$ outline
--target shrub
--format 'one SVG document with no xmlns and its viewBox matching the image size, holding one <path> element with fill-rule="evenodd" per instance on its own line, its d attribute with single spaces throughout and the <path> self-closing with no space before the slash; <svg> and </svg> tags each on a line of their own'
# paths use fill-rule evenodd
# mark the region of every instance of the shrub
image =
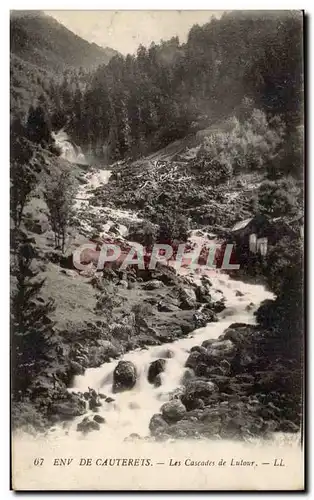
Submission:
<svg viewBox="0 0 314 500">
<path fill-rule="evenodd" d="M 278 117 L 274 117 L 272 120 L 268 121 L 265 113 L 258 109 L 253 109 L 250 116 L 242 123 L 234 116 L 225 124 L 224 131 L 214 133 L 205 139 L 202 146 L 199 151 L 195 162 L 195 166 L 199 171 L 201 175 L 201 181 L 205 180 L 214 185 L 228 181 L 234 173 L 253 170 L 258 170 L 266 165 L 270 164 L 278 154 L 282 145 L 285 131 L 284 125 Z"/>
</svg>

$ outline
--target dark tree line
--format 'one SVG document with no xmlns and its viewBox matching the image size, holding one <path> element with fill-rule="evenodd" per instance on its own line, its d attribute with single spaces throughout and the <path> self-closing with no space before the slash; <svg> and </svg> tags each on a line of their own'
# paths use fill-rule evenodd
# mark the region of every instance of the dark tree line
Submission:
<svg viewBox="0 0 314 500">
<path fill-rule="evenodd" d="M 107 65 L 99 66 L 97 70 L 88 74 L 82 70 L 65 71 L 61 83 L 57 78 L 45 83 L 44 93 L 29 110 L 26 122 L 28 137 L 35 142 L 51 142 L 51 129 L 56 130 L 65 127 L 72 139 L 93 155 L 106 162 L 129 157 L 136 158 L 185 136 L 189 133 L 233 115 L 243 122 L 247 119 L 248 107 L 245 103 L 252 103 L 253 108 L 261 110 L 269 120 L 278 115 L 285 126 L 285 147 L 281 150 L 280 163 L 289 174 L 295 174 L 301 162 L 300 143 L 302 139 L 300 129 L 303 114 L 302 17 L 300 12 L 231 12 L 202 26 L 195 25 L 191 29 L 186 43 L 180 45 L 178 36 L 158 44 L 153 43 L 147 48 L 140 45 L 136 55 L 114 56 Z"/>
<path fill-rule="evenodd" d="M 279 115 L 287 126 L 287 145 L 291 141 L 302 118 L 302 18 L 299 12 L 264 13 L 233 12 L 202 26 L 194 25 L 189 33 L 187 43 L 180 45 L 177 37 L 157 45 L 153 43 L 147 48 L 140 46 L 136 55 L 116 56 L 106 65 L 100 66 L 89 78 L 75 73 L 68 73 L 58 89 L 52 89 L 54 106 L 53 120 L 66 125 L 73 139 L 97 156 L 110 160 L 126 157 L 136 157 L 163 146 L 185 135 L 194 128 L 196 120 L 200 123 L 203 117 L 207 125 L 236 112 L 240 119 L 243 111 L 241 104 L 245 98 L 250 100 L 269 117 Z"/>
</svg>

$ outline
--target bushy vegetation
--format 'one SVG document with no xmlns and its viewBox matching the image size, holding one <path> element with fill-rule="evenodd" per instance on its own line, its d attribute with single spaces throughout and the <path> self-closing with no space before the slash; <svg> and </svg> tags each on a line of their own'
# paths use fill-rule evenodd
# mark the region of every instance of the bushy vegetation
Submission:
<svg viewBox="0 0 314 500">
<path fill-rule="evenodd" d="M 255 212 L 272 217 L 291 217 L 299 215 L 302 213 L 302 193 L 300 188 L 293 178 L 283 178 L 276 181 L 266 181 L 261 184 L 258 190 L 257 196 L 252 201 Z"/>
<path fill-rule="evenodd" d="M 297 235 L 294 237 L 285 237 L 272 247 L 267 257 L 267 266 L 264 271 L 267 279 L 268 286 L 277 296 L 275 301 L 268 301 L 260 307 L 257 313 L 257 320 L 273 335 L 280 339 L 281 351 L 289 357 L 300 359 L 303 354 L 304 344 L 304 285 L 303 252 L 303 240 Z"/>
<path fill-rule="evenodd" d="M 235 116 L 227 121 L 224 128 L 227 130 L 212 133 L 204 139 L 203 145 L 198 152 L 197 157 L 194 164 L 199 174 L 199 178 L 201 182 L 206 182 L 213 185 L 228 181 L 236 174 L 270 168 L 277 156 L 283 145 L 285 126 L 278 116 L 267 121 L 266 113 L 258 109 L 252 109 L 248 116 L 244 114 L 244 121 L 242 122 Z"/>
</svg>

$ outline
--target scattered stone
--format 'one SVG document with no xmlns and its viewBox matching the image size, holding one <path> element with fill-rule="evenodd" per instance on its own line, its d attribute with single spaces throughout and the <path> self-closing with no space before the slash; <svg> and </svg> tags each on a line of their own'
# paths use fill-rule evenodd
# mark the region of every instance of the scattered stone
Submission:
<svg viewBox="0 0 314 500">
<path fill-rule="evenodd" d="M 93 420 L 99 424 L 104 423 L 106 422 L 104 417 L 103 417 L 99 415 L 94 415 Z"/>
<path fill-rule="evenodd" d="M 110 403 L 115 401 L 115 399 L 111 397 L 107 397 L 105 400 L 106 403 Z"/>
</svg>

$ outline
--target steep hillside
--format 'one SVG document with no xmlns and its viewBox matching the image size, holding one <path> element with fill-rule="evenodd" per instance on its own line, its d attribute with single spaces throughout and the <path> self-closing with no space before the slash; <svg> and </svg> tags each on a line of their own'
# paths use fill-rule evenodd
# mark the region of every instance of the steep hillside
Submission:
<svg viewBox="0 0 314 500">
<path fill-rule="evenodd" d="M 36 11 L 13 11 L 10 24 L 11 32 L 10 31 L 11 52 L 25 61 L 36 65 L 49 71 L 61 71 L 68 68 L 68 67 L 90 69 L 96 68 L 99 64 L 107 64 L 111 57 L 118 53 L 114 50 L 109 48 L 103 48 L 93 43 L 91 44 L 73 33 L 51 17 Z"/>
<path fill-rule="evenodd" d="M 42 93 L 49 103 L 49 91 L 52 82 L 59 83 L 65 71 L 80 71 L 81 77 L 101 64 L 106 64 L 117 53 L 114 49 L 100 47 L 95 44 L 91 44 L 70 31 L 54 19 L 38 11 L 12 11 L 10 21 L 10 39 L 11 109 L 13 116 L 19 115 L 23 117 L 27 113 L 29 108 Z"/>
</svg>

